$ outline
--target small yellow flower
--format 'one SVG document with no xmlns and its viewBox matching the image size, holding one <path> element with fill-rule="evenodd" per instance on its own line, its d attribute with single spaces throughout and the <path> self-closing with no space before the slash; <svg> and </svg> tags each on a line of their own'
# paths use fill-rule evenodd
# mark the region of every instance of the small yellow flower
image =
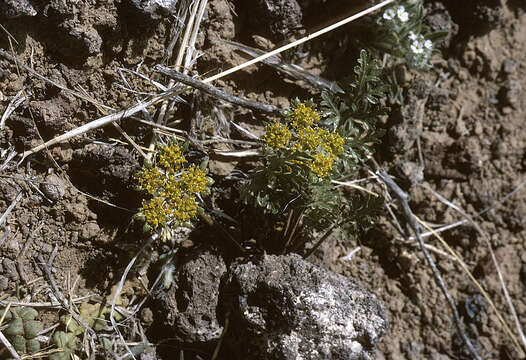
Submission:
<svg viewBox="0 0 526 360">
<path fill-rule="evenodd" d="M 154 168 L 147 168 L 137 174 L 136 178 L 140 187 L 145 190 L 148 194 L 153 195 L 159 187 L 163 186 L 163 180 L 161 172 L 158 168 L 152 167 Z"/>
<path fill-rule="evenodd" d="M 171 145 L 164 146 L 160 148 L 159 164 L 163 167 L 169 172 L 174 173 L 181 169 L 182 165 L 187 162 L 187 161 L 182 153 L 182 149 L 178 145 L 174 144 L 169 144 Z"/>
<path fill-rule="evenodd" d="M 206 175 L 206 173 L 194 165 L 183 167 L 187 161 L 181 149 L 177 144 L 173 143 L 160 148 L 158 156 L 157 167 L 146 168 L 136 175 L 139 186 L 152 196 L 151 200 L 142 202 L 142 210 L 147 224 L 154 228 L 172 221 L 177 225 L 188 222 L 197 215 L 198 205 L 196 196 L 208 189 L 210 179 Z"/>
<path fill-rule="evenodd" d="M 295 128 L 309 127 L 318 122 L 321 118 L 318 112 L 312 107 L 308 106 L 304 103 L 299 103 L 294 109 L 290 115 L 292 121 L 291 125 Z"/>
<path fill-rule="evenodd" d="M 148 201 L 143 201 L 142 206 L 143 212 L 145 217 L 145 221 L 149 224 L 154 228 L 158 227 L 160 225 L 165 223 L 168 219 L 168 212 L 164 203 L 163 198 L 159 197 L 155 197 Z"/>
<path fill-rule="evenodd" d="M 180 178 L 182 182 L 186 188 L 190 193 L 199 193 L 205 190 L 208 184 L 208 180 L 205 173 L 196 166 L 193 165 L 185 171 L 184 171 Z"/>
<path fill-rule="evenodd" d="M 274 123 L 266 126 L 265 131 L 266 131 L 265 135 L 263 139 L 266 145 L 271 148 L 276 150 L 287 147 L 292 135 L 289 129 L 284 125 L 279 122 Z"/>
<path fill-rule="evenodd" d="M 303 127 L 298 129 L 297 132 L 298 138 L 297 143 L 300 149 L 311 151 L 316 150 L 322 143 L 323 139 L 323 135 L 325 130 L 318 127 L 314 128 L 309 126 L 310 127 Z"/>
<path fill-rule="evenodd" d="M 339 134 L 335 133 L 327 133 L 325 136 L 325 140 L 326 144 L 325 149 L 335 155 L 341 155 L 344 151 L 344 145 L 345 141 Z"/>
<path fill-rule="evenodd" d="M 329 174 L 332 169 L 334 158 L 333 154 L 326 154 L 319 152 L 314 155 L 312 160 L 308 164 L 311 170 L 314 174 L 320 178 L 326 178 Z"/>
<path fill-rule="evenodd" d="M 190 196 L 182 196 L 178 198 L 174 199 L 174 205 L 172 209 L 172 216 L 180 222 L 185 222 L 196 216 L 197 212 L 197 205 L 194 196 Z"/>
</svg>

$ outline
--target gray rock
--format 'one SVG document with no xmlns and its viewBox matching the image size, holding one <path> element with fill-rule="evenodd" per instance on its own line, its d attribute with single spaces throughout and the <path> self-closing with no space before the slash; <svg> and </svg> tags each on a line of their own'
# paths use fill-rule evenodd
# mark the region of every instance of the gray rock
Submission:
<svg viewBox="0 0 526 360">
<path fill-rule="evenodd" d="M 178 0 L 128 0 L 129 4 L 135 9 L 151 18 L 153 20 L 158 20 L 162 18 L 176 13 Z"/>
<path fill-rule="evenodd" d="M 516 70 L 517 64 L 515 60 L 511 59 L 506 59 L 502 64 L 502 70 L 505 75 L 509 75 L 513 74 Z"/>
<path fill-rule="evenodd" d="M 102 39 L 96 30 L 90 27 L 83 26 L 78 20 L 71 20 L 67 20 L 61 23 L 58 27 L 62 32 L 64 36 L 63 37 L 64 42 L 62 46 L 57 49 L 66 57 L 83 57 L 83 58 L 101 53 Z"/>
<path fill-rule="evenodd" d="M 426 15 L 424 19 L 425 24 L 430 28 L 431 32 L 445 31 L 448 33 L 446 37 L 435 43 L 435 46 L 439 49 L 444 50 L 450 47 L 451 40 L 458 32 L 459 26 L 453 22 L 450 14 L 442 2 L 438 1 L 433 1 L 431 2 L 426 2 L 425 7 Z"/>
<path fill-rule="evenodd" d="M 48 198 L 52 201 L 55 202 L 61 199 L 65 194 L 65 186 L 63 181 L 55 174 L 51 174 L 46 177 L 44 182 L 40 184 L 40 188 L 42 192 Z"/>
<path fill-rule="evenodd" d="M 2 264 L 4 269 L 4 275 L 9 279 L 18 280 L 19 276 L 17 271 L 15 262 L 7 258 L 3 258 Z"/>
<path fill-rule="evenodd" d="M 250 5 L 249 11 L 251 11 L 254 15 L 248 18 L 252 21 L 263 31 L 270 31 L 269 35 L 274 39 L 281 40 L 289 36 L 300 27 L 303 15 L 301 8 L 296 0 L 257 0 L 255 5 Z"/>
<path fill-rule="evenodd" d="M 9 19 L 16 18 L 23 16 L 34 16 L 37 14 L 37 10 L 35 6 L 34 1 L 26 0 L 0 0 L 0 16 L 4 17 Z"/>
<path fill-rule="evenodd" d="M 173 337 L 178 341 L 189 344 L 210 342 L 219 339 L 223 329 L 216 316 L 216 310 L 218 303 L 220 280 L 227 270 L 223 259 L 218 255 L 208 250 L 191 256 L 174 274 L 174 283 L 170 290 L 160 298 L 161 305 L 156 315 L 160 318 L 164 325 L 168 325 L 173 331 Z"/>
<path fill-rule="evenodd" d="M 424 350 L 425 347 L 423 342 L 419 341 L 413 341 L 409 342 L 404 342 L 401 347 L 403 352 L 404 352 L 407 357 L 408 360 L 418 360 L 423 358 L 423 354 Z"/>
<path fill-rule="evenodd" d="M 0 276 L 0 291 L 2 292 L 8 289 L 9 282 L 7 278 L 1 275 Z"/>
<path fill-rule="evenodd" d="M 507 80 L 503 85 L 499 91 L 500 102 L 505 105 L 509 105 L 516 109 L 519 108 L 521 97 L 521 90 L 522 90 L 520 82 L 515 80 Z"/>
<path fill-rule="evenodd" d="M 384 309 L 375 296 L 344 277 L 309 263 L 296 254 L 284 256 L 266 255 L 252 262 L 235 266 L 230 269 L 226 285 L 228 301 L 231 311 L 231 324 L 227 340 L 238 353 L 238 357 L 245 359 L 289 360 L 296 359 L 313 360 L 374 359 L 375 345 L 385 333 L 388 327 L 388 319 Z"/>
</svg>

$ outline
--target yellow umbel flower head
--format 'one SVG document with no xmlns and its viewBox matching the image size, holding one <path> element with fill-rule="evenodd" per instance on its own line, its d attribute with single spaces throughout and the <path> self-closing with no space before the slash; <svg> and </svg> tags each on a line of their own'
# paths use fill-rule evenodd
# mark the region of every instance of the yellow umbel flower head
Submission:
<svg viewBox="0 0 526 360">
<path fill-rule="evenodd" d="M 306 165 L 315 177 L 322 178 L 326 178 L 331 174 L 335 159 L 344 153 L 344 147 L 345 141 L 339 134 L 330 132 L 330 131 L 318 125 L 321 117 L 312 104 L 306 103 L 295 102 L 291 110 L 286 113 L 287 123 L 283 124 L 277 121 L 266 126 L 266 132 L 263 139 L 267 149 L 275 150 L 286 149 L 292 150 L 292 153 L 301 152 L 303 156 L 310 156 L 310 160 L 291 160 L 292 163 Z"/>
<path fill-rule="evenodd" d="M 266 126 L 265 130 L 266 132 L 263 140 L 267 146 L 275 150 L 287 147 L 292 135 L 290 131 L 286 125 L 282 124 L 278 121 Z"/>
<path fill-rule="evenodd" d="M 173 142 L 159 148 L 157 166 L 151 166 L 139 172 L 136 176 L 139 187 L 153 197 L 149 200 L 143 201 L 141 212 L 146 223 L 152 228 L 165 225 L 169 222 L 177 226 L 186 224 L 197 215 L 198 209 L 197 196 L 208 192 L 212 181 L 205 172 L 195 165 L 184 167 L 187 162 L 182 149 L 177 143 Z"/>
<path fill-rule="evenodd" d="M 298 103 L 289 114 L 289 118 L 291 119 L 291 123 L 292 127 L 296 128 L 296 129 L 304 127 L 309 127 L 317 123 L 321 118 L 320 114 L 316 110 L 313 106 L 310 106 L 305 103 Z"/>
</svg>

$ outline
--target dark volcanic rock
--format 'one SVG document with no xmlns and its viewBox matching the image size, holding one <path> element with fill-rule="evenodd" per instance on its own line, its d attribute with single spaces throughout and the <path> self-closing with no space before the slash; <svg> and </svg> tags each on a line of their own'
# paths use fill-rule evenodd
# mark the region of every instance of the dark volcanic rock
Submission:
<svg viewBox="0 0 526 360">
<path fill-rule="evenodd" d="M 216 316 L 216 309 L 218 302 L 220 282 L 221 278 L 227 270 L 222 257 L 210 251 L 205 251 L 190 257 L 174 274 L 174 283 L 168 292 L 160 297 L 160 305 L 157 315 L 164 325 L 169 327 L 173 331 L 171 335 L 178 341 L 188 344 L 205 343 L 219 339 L 223 329 Z"/>
<path fill-rule="evenodd" d="M 231 268 L 226 285 L 227 292 L 230 296 L 227 302 L 231 308 L 231 324 L 227 339 L 232 347 L 236 349 L 239 358 L 250 360 L 254 359 L 281 360 L 303 359 L 307 360 L 370 359 L 374 358 L 375 345 L 386 332 L 388 325 L 388 320 L 384 309 L 374 295 L 368 292 L 346 278 L 314 265 L 294 254 L 286 256 L 277 256 L 267 255 L 254 262 L 238 265 Z"/>
<path fill-rule="evenodd" d="M 165 17 L 176 14 L 178 0 L 127 0 L 128 6 L 130 6 L 135 10 L 150 18 L 152 20 L 159 20 Z"/>
<path fill-rule="evenodd" d="M 444 31 L 448 32 L 447 36 L 439 41 L 435 42 L 435 46 L 439 49 L 444 50 L 450 47 L 451 38 L 455 36 L 458 32 L 459 27 L 453 21 L 448 11 L 442 2 L 438 1 L 434 1 L 425 4 L 426 15 L 424 19 L 426 25 L 430 28 L 431 32 Z"/>
<path fill-rule="evenodd" d="M 50 27 L 56 27 L 55 42 L 51 44 L 51 48 L 66 58 L 81 61 L 90 56 L 100 53 L 102 44 L 102 39 L 96 29 L 84 19 L 79 20 L 76 8 L 71 2 L 67 2 L 60 0 L 50 0 L 43 10 L 43 15 L 48 22 Z"/>
<path fill-rule="evenodd" d="M 140 168 L 138 161 L 126 147 L 101 144 L 89 144 L 82 148 L 74 151 L 69 173 L 75 185 L 87 190 L 91 194 L 103 197 L 106 200 L 131 208 L 136 207 L 138 199 L 133 176 Z"/>
<path fill-rule="evenodd" d="M 259 0 L 254 3 L 250 2 L 242 6 L 248 7 L 245 9 L 253 14 L 247 18 L 256 27 L 258 31 L 265 32 L 275 40 L 282 40 L 290 35 L 301 26 L 302 16 L 302 9 L 296 0 Z"/>
<path fill-rule="evenodd" d="M 26 0 L 0 0 L 0 17 L 11 18 L 17 18 L 23 16 L 35 16 L 37 13 L 37 9 L 34 1 Z"/>
</svg>

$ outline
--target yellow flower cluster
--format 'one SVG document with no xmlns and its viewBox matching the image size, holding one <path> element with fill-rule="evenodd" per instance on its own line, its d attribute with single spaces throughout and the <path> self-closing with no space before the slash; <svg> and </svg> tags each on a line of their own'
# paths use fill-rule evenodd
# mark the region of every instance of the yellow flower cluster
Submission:
<svg viewBox="0 0 526 360">
<path fill-rule="evenodd" d="M 265 127 L 265 134 L 263 139 L 266 145 L 271 148 L 276 149 L 287 147 L 292 135 L 290 131 L 286 125 L 282 124 L 278 121 Z"/>
<path fill-rule="evenodd" d="M 187 161 L 182 152 L 180 147 L 174 143 L 170 145 L 164 146 L 160 149 L 159 162 L 160 166 L 164 167 L 169 172 L 173 173 L 181 169 L 182 165 L 187 162 Z"/>
<path fill-rule="evenodd" d="M 158 166 L 145 168 L 136 175 L 139 187 L 153 197 L 142 202 L 142 210 L 146 223 L 153 228 L 164 225 L 171 220 L 178 224 L 187 222 L 196 216 L 198 208 L 196 196 L 201 193 L 208 191 L 210 180 L 203 171 L 193 164 L 189 168 L 182 167 L 187 161 L 180 146 L 174 143 L 161 147 L 159 151 Z"/>
<path fill-rule="evenodd" d="M 317 123 L 321 118 L 319 114 L 313 107 L 309 106 L 304 103 L 299 103 L 294 107 L 293 111 L 289 115 L 292 121 L 291 124 L 294 128 L 309 127 Z"/>
<path fill-rule="evenodd" d="M 332 133 L 325 129 L 318 126 L 317 123 L 321 118 L 319 114 L 314 108 L 303 103 L 298 103 L 288 115 L 290 128 L 286 125 L 276 122 L 267 126 L 265 135 L 263 139 L 267 147 L 276 150 L 285 148 L 289 148 L 295 151 L 304 151 L 309 153 L 313 158 L 304 162 L 317 177 L 322 178 L 326 178 L 332 169 L 335 159 L 344 152 L 344 140 L 338 133 Z"/>
</svg>

